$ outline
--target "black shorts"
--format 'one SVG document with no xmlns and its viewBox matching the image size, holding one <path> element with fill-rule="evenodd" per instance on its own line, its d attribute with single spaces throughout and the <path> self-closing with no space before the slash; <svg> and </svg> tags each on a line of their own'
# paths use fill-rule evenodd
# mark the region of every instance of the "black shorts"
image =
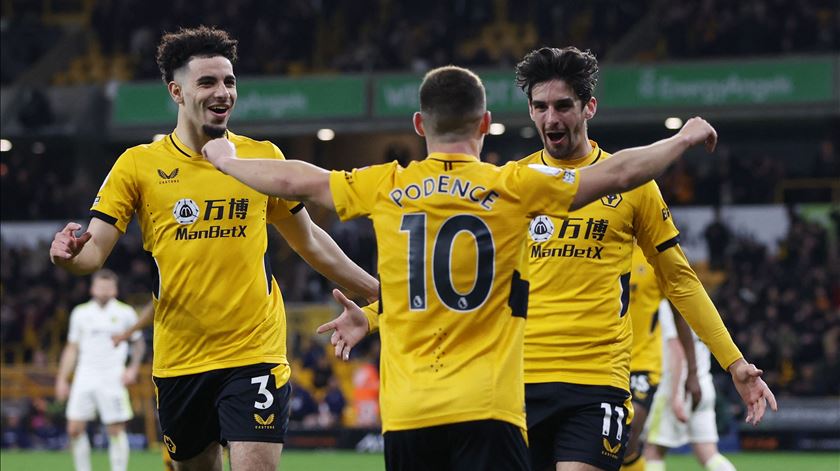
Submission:
<svg viewBox="0 0 840 471">
<path fill-rule="evenodd" d="M 582 385 L 556 382 L 525 384 L 529 447 L 533 471 L 554 470 L 556 462 L 565 461 L 583 462 L 609 471 L 618 470 L 622 463 L 630 431 L 632 409 L 629 392 L 614 387 Z"/>
<path fill-rule="evenodd" d="M 636 371 L 630 373 L 630 387 L 633 403 L 649 411 L 658 386 L 658 384 L 651 383 L 650 378 L 650 373 L 647 371 Z"/>
<path fill-rule="evenodd" d="M 522 429 L 507 422 L 496 420 L 478 420 L 416 429 L 385 432 L 384 437 L 386 471 L 483 471 L 487 470 L 510 471 L 530 471 L 527 447 Z"/>
<path fill-rule="evenodd" d="M 231 441 L 283 443 L 288 423 L 291 386 L 288 382 L 277 388 L 272 370 L 279 365 L 265 363 L 210 371 L 196 374 L 175 377 L 153 378 L 156 388 L 159 415 L 164 442 L 173 460 L 182 461 L 195 457 L 206 449 L 213 441 L 225 445 Z"/>
</svg>

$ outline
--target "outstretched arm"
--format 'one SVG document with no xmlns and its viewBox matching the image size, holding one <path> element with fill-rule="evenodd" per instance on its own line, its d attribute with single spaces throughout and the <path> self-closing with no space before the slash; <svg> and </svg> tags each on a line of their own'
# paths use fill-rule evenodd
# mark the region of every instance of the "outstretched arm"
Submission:
<svg viewBox="0 0 840 471">
<path fill-rule="evenodd" d="M 579 188 L 570 208 L 572 210 L 578 209 L 600 197 L 609 194 L 626 192 L 657 177 L 689 148 L 704 142 L 708 152 L 713 152 L 717 142 L 717 134 L 713 127 L 702 118 L 696 117 L 687 121 L 677 134 L 671 137 L 646 146 L 621 150 L 608 159 L 591 166 L 578 170 L 581 176 Z"/>
<path fill-rule="evenodd" d="M 314 269 L 332 281 L 371 301 L 377 299 L 379 291 L 379 284 L 378 280 L 366 272 L 349 258 L 339 247 L 331 237 L 311 220 L 307 212 L 304 208 L 291 217 L 275 222 L 275 226 L 291 247 Z"/>
<path fill-rule="evenodd" d="M 677 244 L 648 259 L 654 267 L 660 287 L 679 312 L 708 347 L 721 365 L 731 373 L 735 386 L 748 410 L 747 421 L 756 425 L 763 417 L 768 401 L 773 411 L 777 409 L 775 398 L 766 384 L 761 378 L 762 371 L 747 362 L 733 341 L 717 310 L 682 252 L 681 247 Z"/>
<path fill-rule="evenodd" d="M 335 209 L 329 185 L 329 171 L 303 161 L 293 160 L 261 159 L 241 159 L 236 156 L 235 146 L 225 138 L 210 140 L 201 150 L 206 159 L 221 171 L 262 193 L 291 200 L 313 202 L 329 209 Z"/>
<path fill-rule="evenodd" d="M 334 289 L 332 293 L 336 301 L 343 307 L 343 311 L 337 318 L 318 327 L 316 332 L 320 334 L 332 331 L 330 341 L 335 350 L 335 356 L 344 360 L 348 360 L 352 348 L 357 344 L 369 333 L 371 326 L 369 315 L 364 311 L 368 308 L 361 308 L 355 303 L 349 299 L 338 289 Z"/>
<path fill-rule="evenodd" d="M 49 252 L 52 263 L 74 274 L 81 275 L 92 273 L 100 268 L 108 257 L 121 234 L 119 230 L 114 226 L 97 218 L 91 218 L 87 231 L 78 237 L 74 234 L 83 227 L 79 224 L 70 222 L 60 231 L 56 233 Z"/>
</svg>

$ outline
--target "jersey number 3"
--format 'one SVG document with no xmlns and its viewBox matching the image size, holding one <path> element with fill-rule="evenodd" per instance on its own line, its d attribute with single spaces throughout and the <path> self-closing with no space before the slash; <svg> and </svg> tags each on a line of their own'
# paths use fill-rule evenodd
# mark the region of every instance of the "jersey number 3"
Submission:
<svg viewBox="0 0 840 471">
<path fill-rule="evenodd" d="M 486 301 L 493 283 L 494 273 L 495 248 L 491 231 L 485 222 L 477 216 L 461 214 L 451 217 L 443 223 L 435 236 L 432 246 L 432 278 L 435 291 L 441 302 L 451 310 L 464 312 L 476 309 Z M 427 309 L 427 292 L 426 285 L 427 263 L 426 248 L 427 226 L 425 213 L 403 214 L 400 230 L 408 233 L 408 274 L 409 308 L 413 311 L 421 311 Z M 473 238 L 477 250 L 476 279 L 471 290 L 465 293 L 459 293 L 455 288 L 451 271 L 454 241 L 460 232 L 465 232 Z"/>
</svg>

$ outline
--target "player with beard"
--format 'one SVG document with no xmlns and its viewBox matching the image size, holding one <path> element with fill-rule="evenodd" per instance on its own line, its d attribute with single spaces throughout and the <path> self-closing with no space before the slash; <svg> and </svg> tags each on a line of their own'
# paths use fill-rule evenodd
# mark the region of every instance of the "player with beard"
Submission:
<svg viewBox="0 0 840 471">
<path fill-rule="evenodd" d="M 566 220 L 543 214 L 533 218 L 528 243 L 531 284 L 524 350 L 527 416 L 530 452 L 535 470 L 555 469 L 563 471 L 616 470 L 622 465 L 633 413 L 629 393 L 632 332 L 628 311 L 631 262 L 634 240 L 654 269 L 661 289 L 712 351 L 720 364 L 731 373 L 735 386 L 748 408 L 748 422 L 757 423 L 763 415 L 768 401 L 775 411 L 775 398 L 761 377 L 762 371 L 745 361 L 679 246 L 679 233 L 655 182 L 649 182 L 630 191 L 608 195 L 570 213 Z M 529 112 L 545 147 L 519 161 L 523 165 L 539 164 L 565 170 L 580 169 L 610 159 L 610 154 L 588 137 L 587 124 L 597 111 L 597 99 L 593 96 L 598 74 L 598 62 L 592 54 L 570 46 L 562 49 L 545 47 L 528 53 L 516 68 L 516 82 L 528 97 Z"/>
</svg>

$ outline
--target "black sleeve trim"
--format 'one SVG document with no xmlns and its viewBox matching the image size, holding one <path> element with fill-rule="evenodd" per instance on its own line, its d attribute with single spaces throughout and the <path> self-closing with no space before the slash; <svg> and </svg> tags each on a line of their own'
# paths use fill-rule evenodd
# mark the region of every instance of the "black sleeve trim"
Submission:
<svg viewBox="0 0 840 471">
<path fill-rule="evenodd" d="M 679 244 L 680 240 L 680 236 L 679 234 L 674 237 L 656 246 L 656 250 L 661 253 L 666 250 Z"/>
<path fill-rule="evenodd" d="M 116 218 L 102 212 L 95 210 L 90 210 L 90 217 L 99 219 L 105 222 L 115 226 L 118 220 Z"/>
<path fill-rule="evenodd" d="M 160 277 L 158 268 L 157 263 L 154 259 L 151 252 L 145 250 L 145 253 L 149 262 L 151 278 L 152 288 L 152 293 L 155 299 L 159 300 L 161 294 Z"/>
<path fill-rule="evenodd" d="M 290 213 L 292 214 L 296 214 L 306 207 L 304 205 L 303 203 L 300 203 L 290 209 Z"/>
<path fill-rule="evenodd" d="M 511 309 L 511 315 L 514 317 L 518 317 L 527 318 L 527 314 L 529 291 L 529 284 L 528 280 L 522 280 L 520 273 L 516 270 L 514 270 L 511 282 L 510 292 L 508 301 L 508 305 Z"/>
<path fill-rule="evenodd" d="M 620 275 L 620 282 L 621 290 L 620 301 L 621 307 L 619 315 L 620 318 L 624 316 L 628 311 L 630 302 L 630 287 L 629 285 L 631 274 L 630 272 Z"/>
<path fill-rule="evenodd" d="M 263 258 L 264 268 L 266 278 L 267 286 L 267 292 L 269 296 L 272 291 L 272 287 L 273 283 L 272 282 L 273 276 L 270 257 L 268 251 L 266 251 Z"/>
<path fill-rule="evenodd" d="M 382 290 L 381 279 L 378 273 L 376 277 L 379 282 L 378 293 L 379 305 L 377 314 L 380 315 L 383 313 Z"/>
</svg>

